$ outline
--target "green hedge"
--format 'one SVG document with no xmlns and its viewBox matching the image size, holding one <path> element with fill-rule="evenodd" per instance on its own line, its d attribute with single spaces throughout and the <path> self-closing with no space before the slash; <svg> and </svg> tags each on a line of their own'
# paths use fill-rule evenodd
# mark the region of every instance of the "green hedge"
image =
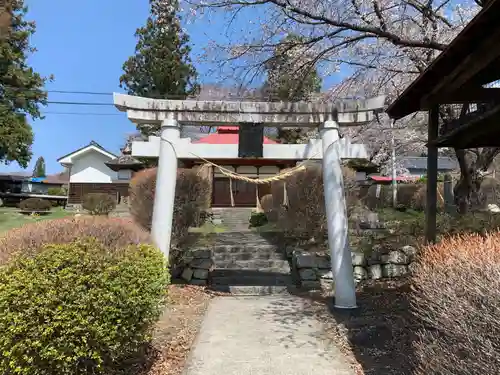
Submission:
<svg viewBox="0 0 500 375">
<path fill-rule="evenodd" d="M 52 205 L 50 201 L 44 199 L 38 198 L 29 198 L 24 200 L 19 203 L 19 208 L 24 211 L 49 211 L 52 207 Z"/>
<path fill-rule="evenodd" d="M 90 193 L 84 196 L 82 204 L 82 208 L 83 208 L 93 215 L 107 215 L 113 211 L 116 207 L 116 199 L 112 196 L 108 194 L 104 193 Z"/>
<path fill-rule="evenodd" d="M 150 245 L 134 245 L 111 251 L 94 239 L 87 239 L 68 244 L 50 245 L 32 256 L 20 256 L 0 268 L 0 374 L 43 375 L 107 374 L 124 358 L 140 349 L 141 345 L 149 339 L 154 324 L 159 317 L 165 298 L 166 289 L 169 279 L 163 255 Z"/>
<path fill-rule="evenodd" d="M 249 219 L 249 226 L 252 227 L 259 227 L 264 225 L 268 223 L 267 215 L 263 212 L 252 212 L 252 213 Z"/>
</svg>

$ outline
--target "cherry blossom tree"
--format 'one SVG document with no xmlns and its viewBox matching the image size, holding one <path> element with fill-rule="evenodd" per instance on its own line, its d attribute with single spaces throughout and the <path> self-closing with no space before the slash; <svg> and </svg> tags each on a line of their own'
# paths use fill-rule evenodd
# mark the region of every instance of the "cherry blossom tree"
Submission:
<svg viewBox="0 0 500 375">
<path fill-rule="evenodd" d="M 227 21 L 226 27 L 233 30 L 226 44 L 209 43 L 212 56 L 229 75 L 243 77 L 250 81 L 263 74 L 277 47 L 296 49 L 299 45 L 311 59 L 305 59 L 304 64 L 316 65 L 323 77 L 337 75 L 339 83 L 328 92 L 327 100 L 349 96 L 367 96 L 385 94 L 391 103 L 436 57 L 477 13 L 483 4 L 482 0 L 463 0 L 458 2 L 449 0 L 184 0 L 194 17 L 210 16 L 216 12 L 225 12 Z M 484 148 L 476 150 L 455 150 L 461 171 L 461 178 L 455 188 L 456 198 L 461 207 L 469 206 L 478 197 L 482 176 L 500 150 L 496 148 Z M 396 146 L 403 153 L 416 152 L 424 149 L 426 114 L 418 114 L 399 121 L 395 126 L 394 134 Z M 390 148 L 391 132 L 388 120 L 384 119 L 356 131 L 348 130 L 351 136 L 362 139 L 367 139 L 372 148 L 374 160 L 388 158 Z M 295 43 L 282 44 L 283 37 L 289 35 L 300 35 Z M 442 121 L 446 122 L 449 111 L 443 108 Z M 304 70 L 304 65 L 295 68 Z"/>
</svg>

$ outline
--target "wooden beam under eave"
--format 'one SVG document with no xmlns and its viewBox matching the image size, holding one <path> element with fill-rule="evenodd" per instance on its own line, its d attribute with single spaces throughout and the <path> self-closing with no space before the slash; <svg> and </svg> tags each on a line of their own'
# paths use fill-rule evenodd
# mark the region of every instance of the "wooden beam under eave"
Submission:
<svg viewBox="0 0 500 375">
<path fill-rule="evenodd" d="M 500 27 L 491 35 L 485 36 L 485 42 L 480 46 L 475 49 L 462 61 L 445 77 L 437 84 L 429 95 L 430 96 L 438 97 L 444 92 L 458 92 L 462 86 L 472 86 L 474 77 L 491 64 L 500 56 L 500 50 L 498 47 L 498 40 L 500 40 Z"/>
<path fill-rule="evenodd" d="M 425 227 L 425 238 L 427 243 L 435 243 L 436 241 L 437 196 L 438 158 L 438 149 L 434 142 L 438 138 L 439 120 L 439 108 L 436 104 L 429 112 L 428 139 L 427 166 L 427 183 L 426 206 L 426 210 L 425 214 L 426 218 Z"/>
<path fill-rule="evenodd" d="M 422 107 L 429 110 L 437 103 L 440 104 L 455 104 L 478 103 L 486 103 L 495 102 L 500 103 L 500 88 L 486 88 L 480 87 L 478 88 L 464 87 L 452 93 L 444 93 L 437 96 L 429 96 L 423 99 L 422 103 Z"/>
</svg>

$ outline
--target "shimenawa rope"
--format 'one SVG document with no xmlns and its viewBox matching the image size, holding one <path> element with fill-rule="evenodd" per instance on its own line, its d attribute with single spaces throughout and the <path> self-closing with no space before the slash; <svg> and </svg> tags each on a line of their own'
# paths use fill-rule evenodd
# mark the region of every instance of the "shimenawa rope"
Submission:
<svg viewBox="0 0 500 375">
<path fill-rule="evenodd" d="M 201 167 L 199 173 L 205 168 L 209 166 L 212 166 L 216 168 L 225 176 L 231 179 L 241 180 L 249 183 L 258 184 L 266 184 L 271 183 L 276 181 L 280 181 L 292 176 L 297 173 L 306 169 L 305 164 L 312 159 L 318 155 L 322 151 L 320 150 L 311 156 L 300 164 L 286 171 L 278 173 L 274 176 L 269 177 L 261 179 L 257 178 L 252 178 L 233 172 L 194 153 L 190 152 L 188 153 L 205 162 Z M 176 153 L 174 144 L 170 141 L 162 137 L 161 139 L 169 144 L 172 148 L 175 154 Z"/>
</svg>

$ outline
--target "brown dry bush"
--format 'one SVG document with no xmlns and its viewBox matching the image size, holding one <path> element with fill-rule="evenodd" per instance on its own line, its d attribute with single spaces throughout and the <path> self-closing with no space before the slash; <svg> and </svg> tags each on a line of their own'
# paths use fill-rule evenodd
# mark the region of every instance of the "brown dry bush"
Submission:
<svg viewBox="0 0 500 375">
<path fill-rule="evenodd" d="M 271 194 L 273 198 L 273 210 L 276 214 L 277 220 L 283 219 L 285 216 L 285 208 L 284 206 L 285 202 L 284 197 L 285 199 L 285 188 L 286 184 L 285 180 L 280 180 L 271 182 Z M 281 169 L 282 174 L 283 173 L 290 170 L 292 168 Z"/>
<path fill-rule="evenodd" d="M 410 297 L 413 315 L 423 328 L 418 332 L 419 339 L 415 346 L 416 354 L 416 374 L 465 375 L 497 374 L 500 367 L 500 234 L 496 232 L 486 235 L 472 234 L 446 238 L 438 244 L 423 249 L 419 257 L 415 271 L 412 277 L 412 290 Z"/>
<path fill-rule="evenodd" d="M 273 197 L 271 194 L 267 194 L 261 197 L 260 200 L 260 204 L 268 220 L 268 221 L 273 222 L 277 221 L 277 213 L 274 209 L 273 202 Z"/>
<path fill-rule="evenodd" d="M 419 211 L 425 210 L 426 200 L 426 184 L 420 183 L 404 183 L 397 186 L 397 203 L 409 209 L 413 209 Z M 376 209 L 392 207 L 392 184 L 382 185 L 372 184 L 367 190 L 366 194 L 361 198 L 364 204 L 371 209 Z M 444 187 L 443 183 L 438 183 L 438 196 L 437 205 L 439 210 L 444 209 Z M 380 186 L 380 191 L 377 198 L 377 186 Z"/>
<path fill-rule="evenodd" d="M 426 200 L 427 188 L 425 184 L 416 184 L 418 188 L 413 197 L 411 203 L 409 207 L 416 210 L 424 211 L 426 206 Z M 444 183 L 438 183 L 437 206 L 438 210 L 444 210 Z"/>
<path fill-rule="evenodd" d="M 0 237 L 0 264 L 4 264 L 19 252 L 26 255 L 32 255 L 37 253 L 45 244 L 68 244 L 85 237 L 91 237 L 96 239 L 100 242 L 107 248 L 111 250 L 122 248 L 128 245 L 133 244 L 150 243 L 149 234 L 141 228 L 129 220 L 121 218 L 89 217 L 81 217 L 79 218 L 67 218 L 52 220 L 42 221 L 26 225 L 22 227 L 8 231 L 4 235 Z"/>
<path fill-rule="evenodd" d="M 499 204 L 500 200 L 500 182 L 498 179 L 491 177 L 486 177 L 481 184 L 480 191 L 482 195 L 484 205 L 491 204 Z"/>
<path fill-rule="evenodd" d="M 209 206 L 210 202 L 210 185 L 207 179 L 198 174 L 196 170 L 186 169 L 179 169 L 177 173 L 177 178 L 174 208 L 174 217 L 172 231 L 172 237 L 174 242 L 178 243 L 184 238 L 188 231 L 189 227 L 196 225 L 199 221 L 202 214 Z M 141 171 L 135 175 L 130 184 L 130 212 L 135 221 L 141 225 L 145 229 L 150 230 L 152 220 L 157 171 L 155 167 Z"/>
<path fill-rule="evenodd" d="M 326 225 L 326 220 L 324 200 L 324 192 L 321 168 L 318 166 L 309 166 L 307 169 L 296 173 L 287 179 L 286 182 L 289 205 L 284 215 L 284 220 L 280 220 L 279 224 L 284 231 L 305 234 L 310 237 L 315 238 L 321 238 L 325 231 Z"/>
</svg>

